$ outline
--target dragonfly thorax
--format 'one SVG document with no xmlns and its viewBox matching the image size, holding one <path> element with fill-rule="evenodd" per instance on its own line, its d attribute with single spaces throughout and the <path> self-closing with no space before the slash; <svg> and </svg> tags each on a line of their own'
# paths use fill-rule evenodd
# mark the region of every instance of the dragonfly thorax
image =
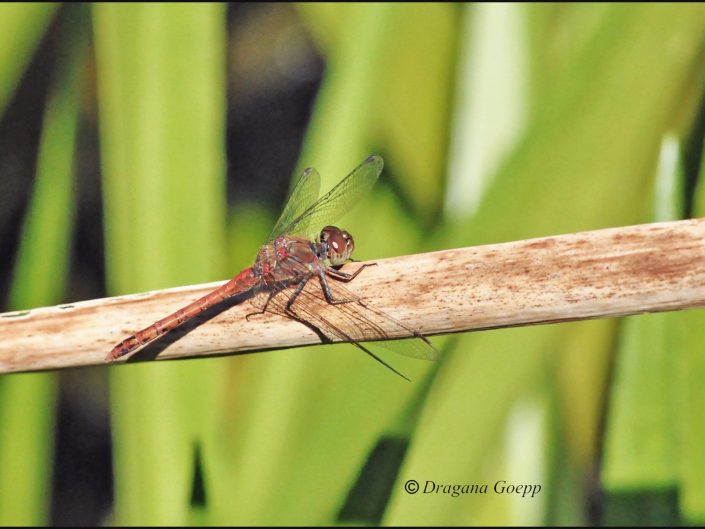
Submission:
<svg viewBox="0 0 705 529">
<path fill-rule="evenodd" d="M 346 231 L 334 226 L 325 226 L 320 233 L 319 239 L 323 256 L 329 260 L 332 266 L 338 266 L 344 264 L 351 256 L 354 249 L 354 241 L 351 235 Z"/>
</svg>

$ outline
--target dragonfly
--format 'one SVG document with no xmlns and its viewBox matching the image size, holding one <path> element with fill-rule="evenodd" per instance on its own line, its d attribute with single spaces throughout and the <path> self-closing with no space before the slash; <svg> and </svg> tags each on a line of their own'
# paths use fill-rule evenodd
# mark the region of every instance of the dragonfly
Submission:
<svg viewBox="0 0 705 529">
<path fill-rule="evenodd" d="M 352 256 L 355 246 L 354 239 L 347 231 L 332 224 L 359 203 L 376 183 L 384 164 L 382 157 L 373 154 L 359 165 L 328 193 L 319 198 L 320 175 L 314 168 L 308 168 L 303 171 L 294 185 L 285 206 L 268 239 L 260 249 L 253 265 L 243 270 L 231 280 L 202 297 L 120 342 L 107 354 L 106 361 L 111 362 L 135 352 L 208 309 L 236 295 L 250 294 L 259 313 L 270 312 L 297 320 L 312 328 L 325 341 L 341 340 L 351 343 L 400 376 L 407 378 L 360 342 L 375 342 L 385 348 L 404 355 L 427 360 L 434 360 L 439 353 L 426 337 L 390 315 L 372 306 L 349 292 L 342 284 L 351 282 L 367 267 L 377 263 L 362 263 L 352 274 L 341 269 L 344 264 L 355 261 Z M 390 336 L 410 335 L 414 338 L 390 341 Z M 305 288 L 311 280 L 317 281 L 320 288 Z"/>
</svg>

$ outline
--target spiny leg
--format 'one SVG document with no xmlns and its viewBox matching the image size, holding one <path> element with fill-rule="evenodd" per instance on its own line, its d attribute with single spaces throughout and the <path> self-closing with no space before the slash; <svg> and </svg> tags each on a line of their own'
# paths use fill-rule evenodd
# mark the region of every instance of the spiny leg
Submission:
<svg viewBox="0 0 705 529">
<path fill-rule="evenodd" d="M 367 263 L 360 266 L 356 271 L 351 274 L 336 269 L 332 267 L 325 267 L 325 272 L 332 277 L 343 282 L 349 282 L 355 278 L 363 269 L 369 266 L 376 266 L 378 263 Z"/>
<path fill-rule="evenodd" d="M 297 287 L 290 297 L 286 305 L 285 310 L 287 314 L 295 316 L 295 313 L 291 309 L 291 307 L 296 300 L 302 292 L 311 276 L 309 275 L 302 278 Z"/>
<path fill-rule="evenodd" d="M 260 315 L 265 313 L 269 304 L 275 295 L 283 290 L 287 286 L 281 282 L 275 283 L 270 291 L 266 301 L 262 309 L 245 315 L 246 321 L 249 321 L 250 316 Z"/>
<path fill-rule="evenodd" d="M 349 299 L 339 300 L 334 299 L 331 292 L 325 275 L 324 270 L 328 271 L 327 267 L 325 269 L 321 267 L 318 270 L 319 279 L 327 302 L 333 305 L 348 303 L 359 301 L 358 299 L 354 299 L 350 300 Z"/>
</svg>

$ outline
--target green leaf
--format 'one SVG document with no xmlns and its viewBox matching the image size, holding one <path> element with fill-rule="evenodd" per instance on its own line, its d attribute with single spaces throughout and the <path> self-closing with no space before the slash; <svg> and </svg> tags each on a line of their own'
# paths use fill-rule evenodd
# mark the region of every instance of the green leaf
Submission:
<svg viewBox="0 0 705 529">
<path fill-rule="evenodd" d="M 705 361 L 702 352 L 705 341 L 705 310 L 680 312 L 674 326 L 675 346 L 673 350 L 678 351 L 676 370 L 674 379 L 677 392 L 678 426 L 676 430 L 679 440 L 677 456 L 678 456 L 680 484 L 678 498 L 678 502 L 682 518 L 687 522 L 693 524 L 701 524 L 705 522 L 705 479 L 702 472 L 705 467 L 705 452 L 703 448 L 705 441 L 705 425 L 702 419 L 702 411 L 705 404 L 705 391 L 702 385 L 703 376 L 705 376 Z"/>
<path fill-rule="evenodd" d="M 702 411 L 705 404 L 705 389 L 702 382 L 705 371 L 705 357 L 702 352 L 705 341 L 705 310 L 696 310 L 678 314 L 677 324 L 675 324 L 676 348 L 679 352 L 675 381 L 675 386 L 679 388 L 678 411 L 680 443 L 679 449 L 680 467 L 680 487 L 678 499 L 680 510 L 686 522 L 693 524 L 705 524 L 705 449 L 705 423 L 702 419 Z M 705 173 L 705 157 L 701 157 L 701 166 L 699 172 L 697 186 L 694 193 L 694 216 L 702 217 L 705 213 L 705 185 L 703 177 Z"/>
<path fill-rule="evenodd" d="M 4 112 L 5 108 L 33 54 L 35 48 L 39 43 L 43 34 L 59 4 L 49 3 L 31 3 L 4 3 L 0 5 L 0 117 Z"/>
<path fill-rule="evenodd" d="M 105 219 L 108 286 L 114 294 L 220 279 L 225 271 L 225 220 L 224 138 L 225 6 L 218 4 L 94 4 L 93 11 L 95 28 Z M 193 444 L 204 442 L 217 408 L 214 399 L 222 377 L 221 360 L 169 364 L 149 364 L 111 368 L 112 420 L 114 440 L 116 522 L 123 524 L 186 524 L 190 519 L 190 497 L 193 474 Z M 124 332 L 129 334 L 154 322 L 142 321 Z"/>
<path fill-rule="evenodd" d="M 88 40 L 88 22 L 80 17 L 83 8 L 77 7 L 68 19 L 72 24 L 74 38 L 62 44 L 58 52 L 44 117 L 33 193 L 22 228 L 22 235 L 15 266 L 9 302 L 11 309 L 23 309 L 59 303 L 63 299 L 68 275 L 71 233 L 73 225 L 74 197 L 74 155 L 79 114 L 80 86 L 83 76 Z M 55 374 L 7 375 L 0 380 L 0 488 L 0 523 L 7 525 L 45 525 L 48 521 L 53 451 L 53 429 L 56 388 Z M 18 35 L 27 32 L 28 28 L 18 28 Z M 40 23 L 33 17 L 27 24 Z M 0 17 L 0 25 L 8 21 Z M 45 17 L 51 11 L 44 8 Z"/>
<path fill-rule="evenodd" d="M 452 218 L 465 220 L 473 214 L 500 166 L 522 135 L 528 112 L 529 55 L 526 45 L 526 6 L 519 4 L 476 4 L 464 8 L 461 19 L 464 29 L 457 62 L 457 88 L 455 96 L 455 110 L 451 121 L 452 138 L 448 164 L 448 188 L 446 194 L 446 213 Z"/>
<path fill-rule="evenodd" d="M 674 346 L 674 319 L 678 314 L 651 314 L 626 318 L 620 330 L 615 371 L 612 384 L 610 404 L 606 433 L 602 480 L 608 492 L 630 492 L 661 491 L 676 487 L 678 483 L 678 458 L 676 374 L 677 358 Z M 678 220 L 682 210 L 683 172 L 677 139 L 667 135 L 662 145 L 653 203 L 653 221 Z"/>
<path fill-rule="evenodd" d="M 375 89 L 377 101 L 376 128 L 379 139 L 393 165 L 394 172 L 388 172 L 410 203 L 412 212 L 417 219 L 428 222 L 439 209 L 443 196 L 443 184 L 445 177 L 454 80 L 455 76 L 458 23 L 461 6 L 448 3 L 394 5 L 395 12 L 390 16 L 386 48 Z"/>
</svg>

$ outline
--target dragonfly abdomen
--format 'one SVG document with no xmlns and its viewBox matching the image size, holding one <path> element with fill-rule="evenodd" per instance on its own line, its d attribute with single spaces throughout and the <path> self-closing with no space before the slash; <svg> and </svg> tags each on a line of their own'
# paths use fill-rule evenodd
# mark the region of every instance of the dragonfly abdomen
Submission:
<svg viewBox="0 0 705 529">
<path fill-rule="evenodd" d="M 234 295 L 245 292 L 255 286 L 258 282 L 252 268 L 247 268 L 227 283 L 193 302 L 127 338 L 114 347 L 106 357 L 106 361 L 116 360 L 151 342 L 220 302 Z"/>
</svg>

